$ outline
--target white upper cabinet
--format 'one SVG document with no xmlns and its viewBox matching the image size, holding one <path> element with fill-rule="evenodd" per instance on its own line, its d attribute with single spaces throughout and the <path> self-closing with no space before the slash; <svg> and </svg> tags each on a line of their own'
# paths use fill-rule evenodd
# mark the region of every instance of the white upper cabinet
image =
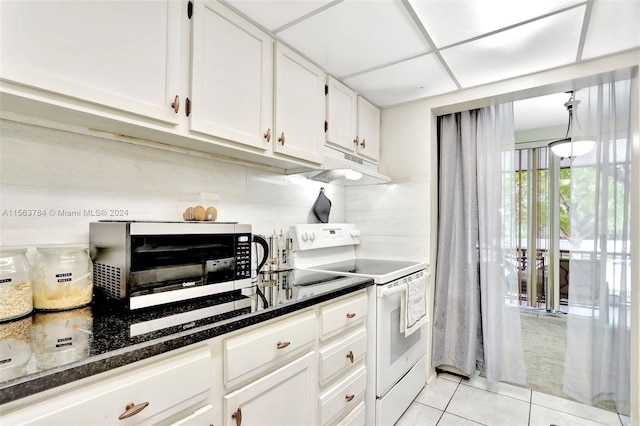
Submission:
<svg viewBox="0 0 640 426">
<path fill-rule="evenodd" d="M 322 164 L 322 157 L 319 151 L 324 142 L 325 98 L 324 92 L 325 80 L 325 75 L 323 71 L 282 44 L 276 42 L 275 47 L 276 64 L 275 69 L 275 113 L 274 152 L 318 164 Z"/>
<path fill-rule="evenodd" d="M 124 2 L 120 1 L 0 1 L 0 50 L 2 54 L 1 79 L 15 84 L 38 88 L 74 99 L 113 108 L 172 124 L 178 123 L 178 115 L 171 107 L 180 85 L 179 74 L 181 11 L 184 3 L 170 0 Z"/>
<path fill-rule="evenodd" d="M 327 116 L 328 128 L 326 134 L 326 143 L 330 146 L 346 152 L 355 154 L 377 163 L 379 155 L 380 111 L 377 107 L 358 95 L 352 90 L 329 75 L 327 82 Z"/>
<path fill-rule="evenodd" d="M 380 110 L 375 106 L 362 97 L 358 97 L 358 139 L 357 151 L 358 155 L 377 162 L 379 158 L 380 142 Z"/>
<path fill-rule="evenodd" d="M 358 98 L 356 93 L 352 90 L 329 75 L 327 78 L 327 118 L 328 126 L 326 136 L 326 142 L 343 150 L 350 151 L 354 151 L 357 143 L 357 112 Z"/>
<path fill-rule="evenodd" d="M 264 150 L 271 150 L 273 117 L 273 39 L 216 1 L 195 2 L 192 27 L 191 86 L 191 101 L 190 130 L 222 138 Z"/>
</svg>

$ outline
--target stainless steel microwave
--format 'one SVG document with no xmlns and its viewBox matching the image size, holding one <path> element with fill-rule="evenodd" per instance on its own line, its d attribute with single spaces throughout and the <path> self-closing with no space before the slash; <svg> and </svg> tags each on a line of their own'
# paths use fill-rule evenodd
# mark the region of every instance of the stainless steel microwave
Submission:
<svg viewBox="0 0 640 426">
<path fill-rule="evenodd" d="M 251 283 L 251 225 L 231 223 L 193 222 L 101 221 L 90 223 L 90 250 L 94 271 L 93 276 L 94 288 L 108 298 L 122 301 L 128 309 L 134 310 L 204 297 L 250 287 Z"/>
</svg>

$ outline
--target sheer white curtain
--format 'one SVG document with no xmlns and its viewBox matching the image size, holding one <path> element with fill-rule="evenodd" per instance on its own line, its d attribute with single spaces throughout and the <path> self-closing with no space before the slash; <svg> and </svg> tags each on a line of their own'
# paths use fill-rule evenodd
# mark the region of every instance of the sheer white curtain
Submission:
<svg viewBox="0 0 640 426">
<path fill-rule="evenodd" d="M 479 111 L 477 137 L 477 168 L 480 284 L 484 358 L 484 369 L 488 379 L 496 381 L 505 381 L 526 384 L 526 378 L 519 311 L 516 246 L 516 213 L 514 147 L 513 103 L 507 103 L 484 108 Z"/>
<path fill-rule="evenodd" d="M 596 138 L 596 147 L 587 155 L 575 158 L 571 166 L 570 224 L 571 240 L 569 310 L 567 321 L 567 344 L 563 390 L 570 396 L 580 401 L 591 404 L 604 400 L 615 400 L 618 412 L 628 415 L 630 407 L 630 289 L 630 193 L 632 186 L 630 178 L 631 143 L 630 136 L 630 80 L 603 84 L 577 91 L 574 96 L 580 103 L 575 107 L 571 138 L 584 137 Z"/>
<path fill-rule="evenodd" d="M 470 376 L 477 369 L 485 372 L 487 378 L 494 381 L 526 382 L 517 292 L 517 271 L 515 242 L 515 196 L 513 108 L 511 103 L 439 117 L 439 223 L 433 334 L 433 366 L 445 369 L 452 367 Z"/>
</svg>

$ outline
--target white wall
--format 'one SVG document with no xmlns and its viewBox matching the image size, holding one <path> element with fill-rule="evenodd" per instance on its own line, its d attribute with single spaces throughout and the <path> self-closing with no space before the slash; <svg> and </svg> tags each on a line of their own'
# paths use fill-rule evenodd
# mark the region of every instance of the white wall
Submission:
<svg viewBox="0 0 640 426">
<path fill-rule="evenodd" d="M 317 223 L 310 210 L 321 186 L 325 186 L 327 195 L 332 202 L 330 222 L 345 222 L 345 190 L 341 187 L 310 181 L 298 176 L 288 176 L 257 168 L 121 142 L 7 121 L 0 121 L 0 244 L 34 246 L 42 244 L 89 243 L 88 223 L 100 219 L 96 217 L 64 217 L 58 210 L 128 209 L 128 215 L 118 218 L 129 220 L 182 220 L 182 212 L 186 207 L 198 204 L 213 205 L 218 209 L 218 221 L 235 221 L 252 224 L 254 233 L 269 234 L 297 223 Z M 41 209 L 47 216 L 16 216 L 15 209 Z M 211 201 L 211 193 L 218 194 L 219 201 Z"/>
</svg>

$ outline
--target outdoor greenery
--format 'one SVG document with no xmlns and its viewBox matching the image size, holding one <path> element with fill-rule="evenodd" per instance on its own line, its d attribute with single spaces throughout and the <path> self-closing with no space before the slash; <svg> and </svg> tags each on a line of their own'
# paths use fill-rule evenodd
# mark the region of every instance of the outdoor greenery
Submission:
<svg viewBox="0 0 640 426">
<path fill-rule="evenodd" d="M 607 175 L 603 174 L 598 175 L 594 166 L 564 167 L 560 168 L 559 203 L 559 239 L 568 241 L 571 237 L 576 242 L 587 240 L 597 240 L 598 236 L 593 234 L 595 219 L 603 220 L 605 214 L 608 226 L 606 239 L 611 240 L 624 239 L 629 230 L 623 227 L 625 210 L 624 199 L 620 194 L 624 194 L 624 184 L 628 171 L 624 165 L 615 165 Z M 550 237 L 548 222 L 551 195 L 549 185 L 549 176 L 546 159 L 540 158 L 536 163 L 540 165 L 536 171 L 537 175 L 536 201 L 538 218 L 536 228 L 536 237 L 544 241 Z M 528 236 L 528 222 L 531 212 L 528 203 L 527 193 L 533 171 L 527 171 L 525 166 L 515 173 L 516 221 L 518 237 L 524 241 Z M 595 211 L 597 191 L 609 191 L 609 205 L 606 211 Z M 538 152 L 540 157 L 548 155 L 545 149 Z M 572 212 L 574 229 L 571 229 Z M 533 150 L 527 150 L 529 156 Z"/>
</svg>

